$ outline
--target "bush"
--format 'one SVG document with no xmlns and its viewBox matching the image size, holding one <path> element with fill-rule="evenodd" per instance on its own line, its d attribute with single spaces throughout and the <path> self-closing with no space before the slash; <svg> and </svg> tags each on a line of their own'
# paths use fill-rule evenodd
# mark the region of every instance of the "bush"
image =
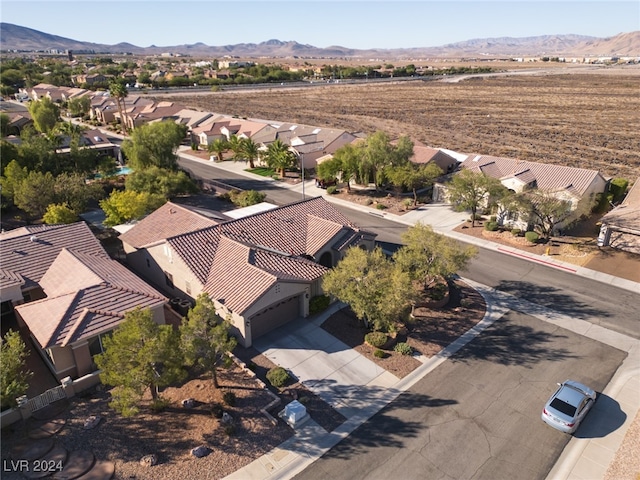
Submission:
<svg viewBox="0 0 640 480">
<path fill-rule="evenodd" d="M 382 332 L 371 332 L 365 335 L 365 342 L 373 347 L 378 348 L 382 347 L 387 342 L 388 338 L 386 334 Z"/>
<path fill-rule="evenodd" d="M 270 382 L 272 386 L 278 388 L 283 386 L 289 381 L 290 377 L 289 373 L 282 367 L 274 367 L 268 371 L 266 376 L 268 381 Z"/>
<path fill-rule="evenodd" d="M 236 431 L 236 428 L 234 424 L 228 424 L 224 426 L 224 430 L 227 435 L 230 436 L 234 435 Z"/>
<path fill-rule="evenodd" d="M 323 311 L 329 306 L 330 302 L 330 297 L 326 295 L 317 295 L 310 299 L 309 306 L 309 315 L 313 315 Z"/>
<path fill-rule="evenodd" d="M 365 202 L 364 201 L 365 205 L 369 206 L 369 205 L 373 204 L 373 200 L 371 198 L 367 198 Z"/>
<path fill-rule="evenodd" d="M 164 410 L 170 405 L 170 401 L 161 397 L 158 397 L 158 398 L 152 401 L 150 405 L 150 408 L 155 414 Z"/>
<path fill-rule="evenodd" d="M 386 205 L 380 203 L 376 205 L 376 208 L 379 210 L 383 210 L 387 208 Z"/>
<path fill-rule="evenodd" d="M 337 187 L 335 186 L 331 186 L 327 188 L 327 193 L 330 195 L 336 194 L 338 191 Z"/>
<path fill-rule="evenodd" d="M 234 392 L 229 391 L 225 391 L 223 394 L 223 400 L 225 404 L 231 407 L 235 405 L 236 400 L 236 396 Z"/>
<path fill-rule="evenodd" d="M 214 403 L 211 407 L 211 412 L 214 417 L 219 419 L 222 418 L 224 411 L 222 405 L 218 403 Z"/>
<path fill-rule="evenodd" d="M 266 197 L 266 194 L 254 190 L 242 191 L 232 190 L 227 194 L 223 195 L 223 198 L 227 199 L 235 205 L 239 207 L 245 207 L 260 203 L 264 201 Z"/>
<path fill-rule="evenodd" d="M 498 229 L 498 223 L 494 221 L 488 221 L 490 222 L 486 222 L 484 228 L 488 231 L 497 231 Z"/>
<path fill-rule="evenodd" d="M 628 180 L 621 178 L 615 178 L 610 181 L 609 191 L 613 196 L 613 203 L 617 203 L 622 200 L 626 192 L 629 183 Z"/>
<path fill-rule="evenodd" d="M 387 353 L 382 350 L 378 349 L 376 349 L 373 354 L 376 358 L 380 358 L 382 359 L 387 357 L 388 355 Z"/>
<path fill-rule="evenodd" d="M 394 351 L 403 355 L 410 355 L 414 352 L 411 346 L 404 342 L 400 342 L 395 345 L 394 350 Z"/>
<path fill-rule="evenodd" d="M 537 233 L 533 231 L 528 231 L 525 233 L 525 237 L 527 240 L 528 241 L 532 243 L 536 243 L 538 241 L 539 237 L 538 233 Z"/>
<path fill-rule="evenodd" d="M 413 205 L 413 200 L 408 198 L 402 201 L 403 206 L 408 208 L 409 207 Z"/>
<path fill-rule="evenodd" d="M 522 232 L 522 230 L 518 228 L 515 228 L 511 230 L 511 234 L 514 236 L 520 236 Z"/>
<path fill-rule="evenodd" d="M 497 216 L 495 215 L 491 215 L 490 220 L 492 222 L 497 222 Z"/>
</svg>

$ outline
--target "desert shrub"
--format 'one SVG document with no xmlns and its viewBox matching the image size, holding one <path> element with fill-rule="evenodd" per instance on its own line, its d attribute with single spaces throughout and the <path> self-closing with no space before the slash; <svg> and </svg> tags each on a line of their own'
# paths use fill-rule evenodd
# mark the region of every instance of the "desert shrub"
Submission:
<svg viewBox="0 0 640 480">
<path fill-rule="evenodd" d="M 412 347 L 405 342 L 400 342 L 395 345 L 394 350 L 394 351 L 403 355 L 410 355 L 414 352 L 413 351 Z"/>
<path fill-rule="evenodd" d="M 490 220 L 490 222 L 497 222 L 497 216 L 495 215 L 491 215 Z"/>
<path fill-rule="evenodd" d="M 368 206 L 372 204 L 373 204 L 373 200 L 371 198 L 367 198 L 364 203 L 366 203 L 364 204 Z"/>
<path fill-rule="evenodd" d="M 253 205 L 264 201 L 266 194 L 253 190 L 243 191 L 241 192 L 237 190 L 232 190 L 227 194 L 223 195 L 223 198 L 230 201 L 235 205 L 239 207 L 245 207 Z"/>
<path fill-rule="evenodd" d="M 532 243 L 536 243 L 538 241 L 539 237 L 538 233 L 533 231 L 528 231 L 525 233 L 525 237 L 527 240 L 528 241 Z"/>
<path fill-rule="evenodd" d="M 224 411 L 223 406 L 219 403 L 214 403 L 211 407 L 211 412 L 214 417 L 219 419 L 222 418 Z"/>
<path fill-rule="evenodd" d="M 152 412 L 156 413 L 160 412 L 164 410 L 170 405 L 170 401 L 164 398 L 160 397 L 158 397 L 152 401 L 149 408 L 150 408 Z"/>
<path fill-rule="evenodd" d="M 278 388 L 283 386 L 289 381 L 290 377 L 289 373 L 282 367 L 274 367 L 268 371 L 266 376 L 268 381 L 270 382 L 272 386 Z"/>
<path fill-rule="evenodd" d="M 522 232 L 522 230 L 518 228 L 515 228 L 511 230 L 511 234 L 514 236 L 520 236 Z"/>
<path fill-rule="evenodd" d="M 323 311 L 329 306 L 330 300 L 329 296 L 325 295 L 317 295 L 310 299 L 309 306 L 309 315 L 313 315 Z"/>
<path fill-rule="evenodd" d="M 236 394 L 233 392 L 229 391 L 225 391 L 223 394 L 223 402 L 227 405 L 232 407 L 235 405 L 236 401 Z"/>
<path fill-rule="evenodd" d="M 488 231 L 497 231 L 498 229 L 498 223 L 494 221 L 488 221 L 490 222 L 486 222 L 484 228 Z"/>
<path fill-rule="evenodd" d="M 376 207 L 378 210 L 383 210 L 387 208 L 386 205 L 382 204 L 377 204 Z"/>
<path fill-rule="evenodd" d="M 408 198 L 406 199 L 404 199 L 402 203 L 404 207 L 409 207 L 413 205 L 413 200 Z"/>
<path fill-rule="evenodd" d="M 224 426 L 224 430 L 227 435 L 230 436 L 234 435 L 236 432 L 236 428 L 234 424 L 228 424 Z"/>
<path fill-rule="evenodd" d="M 365 342 L 370 345 L 377 348 L 382 347 L 386 343 L 388 338 L 386 334 L 382 332 L 371 332 L 365 335 Z"/>
<path fill-rule="evenodd" d="M 615 178 L 610 181 L 609 191 L 613 196 L 613 202 L 615 203 L 620 202 L 623 198 L 628 187 L 629 181 L 623 178 Z"/>
<path fill-rule="evenodd" d="M 336 194 L 338 191 L 337 187 L 335 186 L 331 186 L 327 188 L 327 193 L 330 195 Z"/>
<path fill-rule="evenodd" d="M 380 358 L 382 359 L 387 357 L 388 354 L 382 350 L 378 349 L 376 349 L 373 354 L 375 357 Z"/>
</svg>

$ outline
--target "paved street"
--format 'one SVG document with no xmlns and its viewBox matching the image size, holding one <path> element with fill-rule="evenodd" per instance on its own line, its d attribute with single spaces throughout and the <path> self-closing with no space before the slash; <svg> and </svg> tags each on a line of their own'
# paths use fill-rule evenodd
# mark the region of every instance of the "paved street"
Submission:
<svg viewBox="0 0 640 480">
<path fill-rule="evenodd" d="M 518 312 L 510 312 L 452 357 L 413 386 L 295 478 L 314 479 L 338 478 L 359 479 L 387 479 L 396 477 L 406 479 L 544 479 L 571 437 L 551 429 L 539 419 L 542 406 L 555 389 L 557 380 L 567 377 L 578 378 L 602 392 L 627 353 Z M 609 418 L 611 431 L 619 427 L 623 418 Z M 585 422 L 593 420 L 593 411 Z"/>
</svg>

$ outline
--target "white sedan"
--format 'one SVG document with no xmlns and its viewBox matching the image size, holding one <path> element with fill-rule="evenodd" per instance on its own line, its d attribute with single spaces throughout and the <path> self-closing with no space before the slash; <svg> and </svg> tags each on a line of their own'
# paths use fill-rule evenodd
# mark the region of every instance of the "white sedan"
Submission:
<svg viewBox="0 0 640 480">
<path fill-rule="evenodd" d="M 557 390 L 551 397 L 544 407 L 541 417 L 543 421 L 552 427 L 566 433 L 571 433 L 575 432 L 579 425 L 595 402 L 596 398 L 596 394 L 594 390 L 576 381 L 568 380 L 559 385 Z"/>
</svg>

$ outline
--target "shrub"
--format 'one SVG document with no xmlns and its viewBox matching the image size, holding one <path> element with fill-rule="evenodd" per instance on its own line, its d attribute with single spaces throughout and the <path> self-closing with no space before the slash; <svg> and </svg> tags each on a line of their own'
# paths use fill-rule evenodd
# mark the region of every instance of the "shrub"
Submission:
<svg viewBox="0 0 640 480">
<path fill-rule="evenodd" d="M 211 407 L 211 412 L 214 417 L 219 419 L 222 418 L 224 411 L 222 405 L 218 403 L 214 403 Z"/>
<path fill-rule="evenodd" d="M 520 236 L 522 232 L 522 230 L 518 228 L 515 228 L 511 230 L 511 234 L 514 236 Z"/>
<path fill-rule="evenodd" d="M 624 196 L 627 189 L 629 183 L 627 179 L 621 178 L 615 178 L 611 180 L 609 188 L 609 192 L 613 194 L 613 202 L 616 203 L 622 200 Z"/>
<path fill-rule="evenodd" d="M 338 191 L 337 187 L 335 186 L 331 186 L 327 188 L 327 193 L 330 195 L 336 194 Z"/>
<path fill-rule="evenodd" d="M 380 358 L 382 359 L 387 357 L 388 355 L 387 353 L 382 350 L 378 349 L 376 349 L 373 354 L 376 358 Z"/>
<path fill-rule="evenodd" d="M 376 208 L 379 210 L 383 210 L 387 208 L 386 205 L 380 203 L 376 205 Z"/>
<path fill-rule="evenodd" d="M 373 347 L 378 348 L 382 347 L 386 343 L 388 339 L 387 335 L 382 332 L 371 332 L 365 335 L 365 342 Z"/>
<path fill-rule="evenodd" d="M 235 405 L 236 399 L 236 394 L 233 392 L 229 391 L 225 391 L 223 394 L 223 400 L 225 404 L 232 407 Z"/>
<path fill-rule="evenodd" d="M 409 207 L 413 205 L 413 200 L 408 198 L 406 199 L 404 199 L 402 203 L 404 207 Z"/>
<path fill-rule="evenodd" d="M 498 223 L 494 221 L 488 221 L 490 222 L 486 222 L 484 228 L 488 231 L 497 231 L 498 229 Z"/>
<path fill-rule="evenodd" d="M 404 342 L 400 342 L 395 345 L 394 350 L 394 351 L 403 355 L 410 355 L 414 352 L 411 346 Z"/>
<path fill-rule="evenodd" d="M 230 436 L 234 435 L 236 431 L 236 428 L 234 424 L 228 424 L 224 426 L 224 430 L 227 435 Z"/>
<path fill-rule="evenodd" d="M 528 241 L 532 243 L 536 243 L 538 241 L 539 237 L 538 233 L 533 231 L 528 231 L 525 233 L 525 237 L 527 240 Z"/>
<path fill-rule="evenodd" d="M 170 405 L 170 401 L 161 397 L 158 397 L 158 398 L 152 401 L 150 405 L 150 409 L 154 412 L 156 413 L 160 412 L 164 410 Z"/>
<path fill-rule="evenodd" d="M 330 297 L 326 295 L 319 295 L 312 298 L 309 303 L 309 315 L 313 315 L 323 311 L 329 306 L 330 301 Z"/>
<path fill-rule="evenodd" d="M 373 200 L 371 198 L 367 198 L 365 202 L 364 201 L 365 205 L 369 206 L 369 205 L 373 204 Z"/>
<path fill-rule="evenodd" d="M 491 215 L 490 220 L 492 222 L 497 222 L 497 216 L 495 215 Z"/>
<path fill-rule="evenodd" d="M 282 367 L 274 367 L 268 371 L 266 376 L 268 381 L 270 382 L 272 386 L 278 388 L 283 386 L 289 381 L 290 377 L 289 373 Z"/>
</svg>

